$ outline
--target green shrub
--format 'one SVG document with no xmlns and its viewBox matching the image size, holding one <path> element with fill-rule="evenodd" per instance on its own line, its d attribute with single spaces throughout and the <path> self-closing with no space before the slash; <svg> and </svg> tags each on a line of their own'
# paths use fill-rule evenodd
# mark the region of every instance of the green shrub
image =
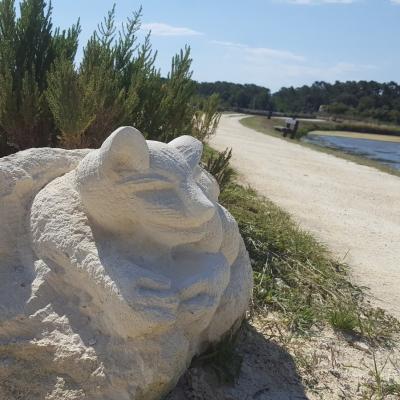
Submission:
<svg viewBox="0 0 400 400">
<path fill-rule="evenodd" d="M 0 5 L 0 132 L 4 142 L 20 150 L 30 147 L 49 145 L 52 139 L 51 134 L 54 129 L 54 122 L 44 94 L 47 87 L 47 75 L 55 59 L 62 54 L 72 62 L 78 45 L 77 40 L 80 30 L 79 22 L 71 27 L 68 31 L 52 30 L 51 13 L 52 9 L 50 4 L 47 8 L 45 0 L 23 0 L 20 4 L 20 16 L 16 19 L 15 4 L 14 0 L 1 0 Z"/>
<path fill-rule="evenodd" d="M 210 136 L 214 135 L 218 126 L 220 120 L 221 114 L 217 112 L 219 107 L 220 101 L 219 97 L 216 93 L 207 98 L 203 98 L 199 99 L 198 105 L 193 117 L 193 126 L 192 135 L 200 140 L 204 142 L 210 138 Z"/>
<path fill-rule="evenodd" d="M 227 184 L 231 182 L 232 179 L 235 174 L 233 169 L 229 165 L 230 160 L 232 156 L 232 149 L 227 148 L 222 152 L 210 151 L 209 148 L 205 155 L 206 160 L 203 164 L 203 167 L 214 176 L 217 181 L 222 191 L 225 188 Z"/>
<path fill-rule="evenodd" d="M 46 145 L 56 145 L 69 148 L 84 147 L 98 147 L 109 133 L 121 125 L 133 125 L 149 139 L 168 141 L 182 134 L 191 134 L 204 141 L 214 133 L 219 120 L 218 107 L 219 101 L 216 96 L 200 101 L 195 96 L 196 87 L 192 79 L 190 48 L 186 47 L 173 57 L 170 74 L 164 79 L 155 65 L 156 55 L 152 48 L 149 33 L 140 44 L 137 35 L 141 25 L 142 9 L 136 10 L 118 30 L 115 23 L 115 5 L 85 44 L 82 61 L 76 66 L 75 58 L 80 30 L 79 21 L 66 31 L 52 30 L 52 8 L 42 0 L 23 0 L 20 6 L 21 10 L 20 17 L 16 17 L 14 0 L 0 0 L 0 156 L 7 153 L 11 146 L 17 150 Z"/>
</svg>

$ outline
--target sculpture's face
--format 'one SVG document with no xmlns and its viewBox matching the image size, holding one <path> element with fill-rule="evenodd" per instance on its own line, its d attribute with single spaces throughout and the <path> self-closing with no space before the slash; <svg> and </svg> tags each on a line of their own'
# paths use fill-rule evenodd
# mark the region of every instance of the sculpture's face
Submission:
<svg viewBox="0 0 400 400">
<path fill-rule="evenodd" d="M 144 321 L 142 329 L 136 324 L 131 334 L 141 334 L 159 329 L 164 326 L 163 318 L 168 315 L 166 327 L 175 322 L 191 336 L 195 336 L 207 327 L 229 282 L 230 272 L 228 262 L 219 250 L 223 239 L 222 221 L 217 208 L 218 186 L 213 177 L 199 167 L 202 145 L 198 140 L 188 136 L 183 136 L 167 144 L 145 140 L 139 132 L 132 128 L 120 128 L 105 141 L 100 149 L 92 152 L 81 161 L 75 173 L 76 186 L 92 226 L 105 239 L 100 247 L 107 247 L 110 242 L 113 250 L 155 274 L 161 285 L 154 281 L 140 285 L 136 269 L 129 267 L 125 270 L 121 264 L 113 274 L 120 293 L 133 306 L 135 319 Z M 142 294 L 137 298 L 137 284 Z M 151 298 L 144 299 L 147 292 Z M 107 270 L 114 268 L 108 265 Z"/>
<path fill-rule="evenodd" d="M 110 136 L 99 150 L 92 153 L 83 160 L 77 172 L 77 184 L 88 213 L 100 226 L 116 231 L 127 232 L 141 230 L 151 236 L 153 240 L 165 245 L 172 246 L 200 241 L 207 232 L 204 226 L 214 219 L 218 219 L 215 203 L 218 196 L 218 186 L 214 180 L 198 167 L 202 151 L 201 143 L 195 139 L 187 136 L 181 137 L 167 144 L 145 140 L 141 134 L 132 128 L 121 128 Z"/>
</svg>

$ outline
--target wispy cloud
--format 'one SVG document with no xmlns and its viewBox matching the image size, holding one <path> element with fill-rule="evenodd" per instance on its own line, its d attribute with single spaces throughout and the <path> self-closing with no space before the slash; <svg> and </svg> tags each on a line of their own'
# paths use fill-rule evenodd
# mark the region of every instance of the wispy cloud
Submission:
<svg viewBox="0 0 400 400">
<path fill-rule="evenodd" d="M 390 0 L 392 4 L 400 5 L 400 0 Z"/>
<path fill-rule="evenodd" d="M 203 33 L 186 27 L 180 27 L 172 26 L 168 24 L 159 22 L 148 23 L 142 24 L 141 29 L 145 31 L 151 31 L 153 36 L 190 36 L 203 35 Z"/>
<path fill-rule="evenodd" d="M 332 80 L 344 78 L 350 75 L 376 69 L 376 66 L 372 65 L 357 64 L 353 63 L 345 62 L 337 62 L 336 64 L 320 67 L 322 66 L 304 65 L 288 65 L 282 66 L 288 77 L 312 78 L 312 80 Z"/>
<path fill-rule="evenodd" d="M 262 47 L 252 47 L 244 44 L 226 41 L 213 40 L 212 43 L 226 47 L 230 48 L 234 48 L 241 49 L 249 56 L 253 56 L 257 58 L 264 58 L 284 60 L 297 61 L 305 61 L 305 57 L 298 55 L 286 50 L 279 50 L 270 48 Z"/>
<path fill-rule="evenodd" d="M 293 4 L 302 5 L 308 5 L 327 4 L 351 4 L 356 2 L 360 0 L 284 0 L 284 2 Z M 399 0 L 393 0 L 391 1 L 398 2 L 399 2 Z"/>
<path fill-rule="evenodd" d="M 231 80 L 241 82 L 245 81 L 260 84 L 269 87 L 273 90 L 277 89 L 281 86 L 295 86 L 320 80 L 331 82 L 337 80 L 357 79 L 370 76 L 377 67 L 373 65 L 362 64 L 344 61 L 331 62 L 312 60 L 300 55 L 287 50 L 280 50 L 263 47 L 253 47 L 245 44 L 226 41 L 211 41 L 216 45 L 223 46 L 226 50 L 220 53 L 219 63 L 226 65 L 225 72 L 219 79 Z"/>
</svg>

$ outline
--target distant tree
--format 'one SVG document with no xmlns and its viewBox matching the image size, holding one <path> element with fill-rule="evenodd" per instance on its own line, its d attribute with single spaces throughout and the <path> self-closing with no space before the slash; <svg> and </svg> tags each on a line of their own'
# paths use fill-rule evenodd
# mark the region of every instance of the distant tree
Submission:
<svg viewBox="0 0 400 400">
<path fill-rule="evenodd" d="M 400 123 L 400 119 L 398 117 L 400 109 L 400 87 L 396 82 L 380 83 L 372 81 L 353 81 L 341 82 L 337 81 L 333 84 L 319 81 L 310 86 L 304 86 L 297 88 L 290 87 L 281 89 L 272 95 L 272 101 L 275 107 L 279 111 L 289 113 L 315 113 L 319 111 L 321 105 L 323 105 L 325 111 L 340 115 L 346 115 L 354 117 L 371 118 L 391 122 Z"/>
<path fill-rule="evenodd" d="M 252 84 L 240 84 L 218 81 L 213 83 L 209 82 L 205 82 L 197 83 L 197 94 L 202 97 L 207 97 L 213 94 L 218 94 L 220 100 L 220 104 L 223 109 L 243 108 L 247 109 L 264 110 L 268 110 L 272 107 L 271 100 L 271 94 L 269 89 Z"/>
<path fill-rule="evenodd" d="M 359 99 L 357 109 L 361 112 L 367 111 L 373 109 L 371 108 L 375 108 L 375 101 L 374 97 L 370 96 L 364 96 Z"/>
<path fill-rule="evenodd" d="M 345 114 L 348 110 L 349 109 L 347 105 L 344 104 L 339 102 L 335 102 L 327 107 L 328 114 L 329 113 L 335 115 L 341 115 Z"/>
</svg>

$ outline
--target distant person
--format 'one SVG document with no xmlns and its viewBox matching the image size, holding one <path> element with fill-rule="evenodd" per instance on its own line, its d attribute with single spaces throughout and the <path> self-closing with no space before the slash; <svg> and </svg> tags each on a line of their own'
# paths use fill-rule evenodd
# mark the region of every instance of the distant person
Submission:
<svg viewBox="0 0 400 400">
<path fill-rule="evenodd" d="M 295 118 L 292 119 L 291 133 L 290 138 L 293 139 L 295 138 L 299 125 L 299 121 Z"/>
</svg>

